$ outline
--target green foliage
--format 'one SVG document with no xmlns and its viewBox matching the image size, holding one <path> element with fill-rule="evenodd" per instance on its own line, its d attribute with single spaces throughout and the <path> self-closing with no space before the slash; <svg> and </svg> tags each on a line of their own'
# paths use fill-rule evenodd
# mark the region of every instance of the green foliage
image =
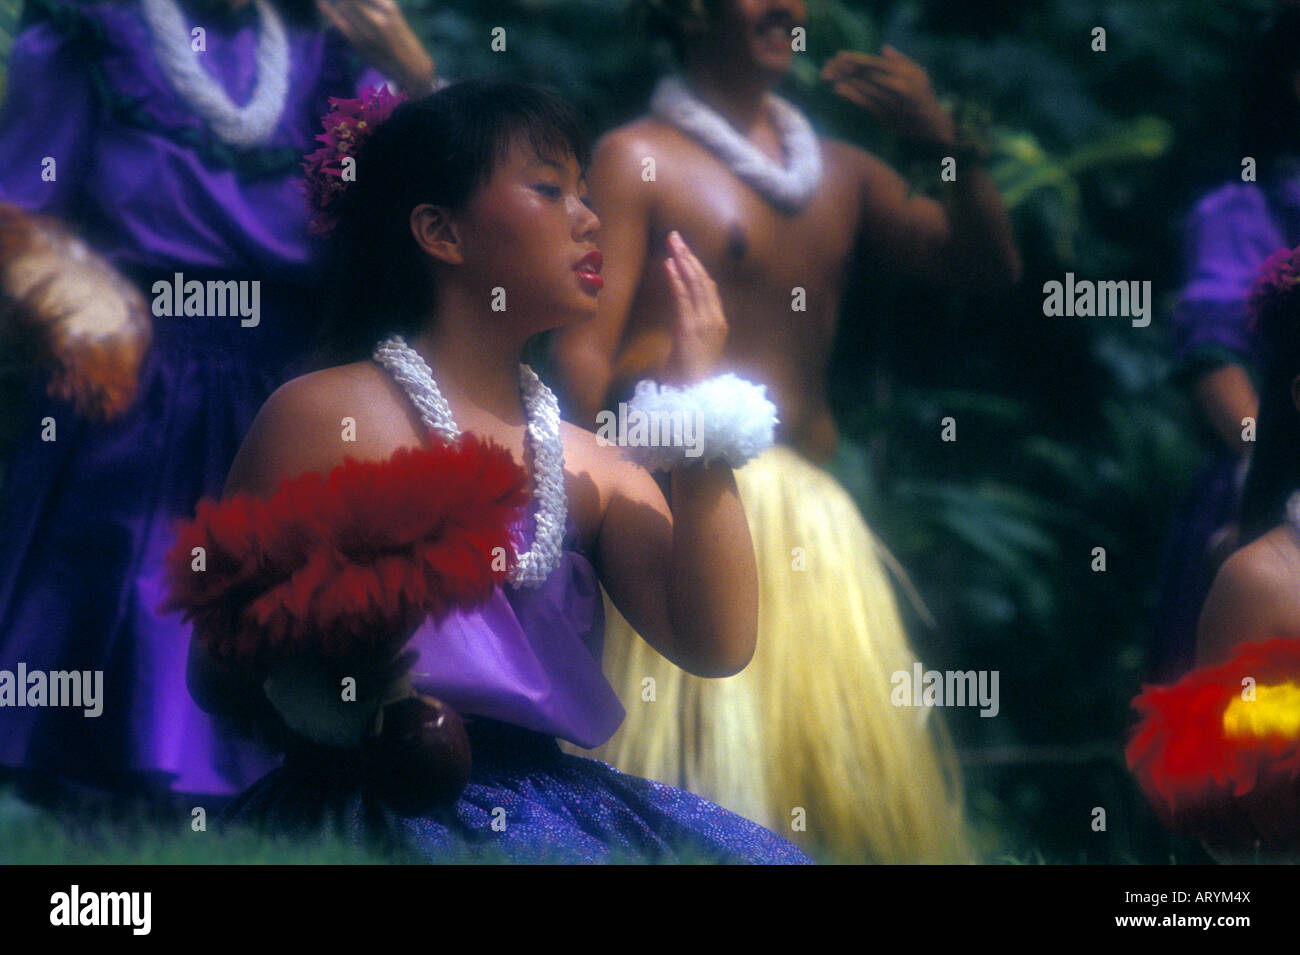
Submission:
<svg viewBox="0 0 1300 955">
<path fill-rule="evenodd" d="M 993 160 L 990 171 L 1009 210 L 1016 212 L 1040 190 L 1055 190 L 1055 200 L 1066 214 L 1058 221 L 1053 247 L 1058 258 L 1067 261 L 1074 259 L 1074 238 L 1083 220 L 1081 177 L 1101 171 L 1106 167 L 1127 162 L 1156 159 L 1166 153 L 1172 141 L 1172 127 L 1167 121 L 1153 116 L 1142 116 L 1116 126 L 1096 140 L 1081 145 L 1065 155 L 1055 156 L 1045 151 L 1031 132 L 1000 129 L 995 132 Z"/>
<path fill-rule="evenodd" d="M 387 861 L 384 857 L 358 848 L 328 833 L 306 840 L 268 839 L 250 831 L 234 829 L 221 832 L 213 821 L 208 831 L 194 832 L 185 818 L 168 824 L 141 810 L 118 812 L 112 821 L 79 819 L 76 823 L 64 821 L 56 814 L 24 802 L 5 787 L 0 787 L 0 865 L 99 864 L 374 864 Z"/>
<path fill-rule="evenodd" d="M 0 0 L 0 101 L 3 97 L 7 86 L 7 65 L 17 27 L 21 7 L 18 0 Z"/>
</svg>

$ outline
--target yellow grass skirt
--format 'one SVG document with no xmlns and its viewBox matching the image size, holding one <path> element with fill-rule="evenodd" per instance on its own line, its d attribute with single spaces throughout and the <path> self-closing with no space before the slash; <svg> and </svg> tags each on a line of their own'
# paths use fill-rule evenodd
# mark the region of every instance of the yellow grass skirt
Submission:
<svg viewBox="0 0 1300 955">
<path fill-rule="evenodd" d="M 824 859 L 834 861 L 919 862 L 970 861 L 958 767 L 939 716 L 927 708 L 896 707 L 890 703 L 891 675 L 900 669 L 910 674 L 916 657 L 909 647 L 890 584 L 876 553 L 876 543 L 851 497 L 831 476 L 790 449 L 773 447 L 736 473 L 755 548 L 759 573 L 759 634 L 755 658 L 740 675 L 722 680 L 693 677 L 671 664 L 640 638 L 606 598 L 605 671 L 629 715 L 616 734 L 600 748 L 590 752 L 565 744 L 569 751 L 606 760 L 620 770 L 687 789 L 782 834 Z"/>
</svg>

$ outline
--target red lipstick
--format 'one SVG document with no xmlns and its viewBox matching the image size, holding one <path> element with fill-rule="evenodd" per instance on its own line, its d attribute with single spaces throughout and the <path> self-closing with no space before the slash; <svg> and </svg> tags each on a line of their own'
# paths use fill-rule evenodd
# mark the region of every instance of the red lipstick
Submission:
<svg viewBox="0 0 1300 955">
<path fill-rule="evenodd" d="M 602 265 L 602 254 L 597 250 L 593 250 L 583 256 L 573 268 L 584 286 L 594 291 L 603 287 L 603 281 L 598 274 Z"/>
</svg>

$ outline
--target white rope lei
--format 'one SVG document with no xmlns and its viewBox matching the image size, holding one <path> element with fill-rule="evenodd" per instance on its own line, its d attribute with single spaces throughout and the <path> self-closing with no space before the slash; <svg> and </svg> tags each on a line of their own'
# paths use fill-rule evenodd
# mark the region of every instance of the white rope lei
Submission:
<svg viewBox="0 0 1300 955">
<path fill-rule="evenodd" d="M 565 492 L 563 447 L 559 431 L 560 414 L 556 397 L 528 365 L 520 363 L 520 385 L 527 418 L 527 434 L 532 448 L 534 465 L 534 497 L 537 503 L 535 536 L 532 549 L 520 555 L 509 576 L 515 586 L 539 587 L 560 562 L 567 515 L 567 500 Z M 404 389 L 418 410 L 426 427 L 450 442 L 458 441 L 461 432 L 424 359 L 399 336 L 391 336 L 378 345 L 373 355 Z"/>
<path fill-rule="evenodd" d="M 191 46 L 191 36 L 182 11 L 174 0 L 141 0 L 143 13 L 148 24 L 157 58 L 171 86 L 206 123 L 218 139 L 230 146 L 246 148 L 264 143 L 276 129 L 283 113 L 289 85 L 289 47 L 282 20 L 267 0 L 253 0 L 261 19 L 255 54 L 257 77 L 254 93 L 243 107 L 235 106 L 215 77 L 203 68 Z"/>
<path fill-rule="evenodd" d="M 820 146 L 809 122 L 797 108 L 781 97 L 768 92 L 765 101 L 789 165 L 779 165 L 738 132 L 718 113 L 698 98 L 680 76 L 667 76 L 660 79 L 649 106 L 654 115 L 686 132 L 716 153 L 738 176 L 767 198 L 772 204 L 789 213 L 796 212 L 810 200 L 820 184 L 822 173 Z"/>
</svg>

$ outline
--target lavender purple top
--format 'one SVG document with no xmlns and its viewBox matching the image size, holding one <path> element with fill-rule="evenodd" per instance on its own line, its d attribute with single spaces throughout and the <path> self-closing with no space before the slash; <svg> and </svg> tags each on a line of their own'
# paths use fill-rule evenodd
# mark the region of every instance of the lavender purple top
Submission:
<svg viewBox="0 0 1300 955">
<path fill-rule="evenodd" d="M 1245 300 L 1261 265 L 1273 251 L 1300 243 L 1300 175 L 1284 175 L 1268 188 L 1256 183 L 1230 183 L 1207 194 L 1196 205 L 1187 223 L 1187 280 L 1171 318 L 1177 357 L 1187 366 L 1235 363 L 1252 370 L 1261 362 L 1260 343 L 1250 329 Z"/>
<path fill-rule="evenodd" d="M 571 517 L 567 523 L 561 562 L 540 588 L 497 587 L 489 601 L 470 612 L 455 612 L 437 625 L 426 621 L 408 645 L 421 653 L 413 669 L 415 687 L 449 703 L 462 714 L 485 716 L 594 748 L 609 738 L 621 723 L 625 712 L 600 668 L 605 626 L 601 591 L 593 565 L 577 548 L 577 533 Z M 524 548 L 531 546 L 533 520 L 531 513 L 515 531 Z"/>
</svg>

